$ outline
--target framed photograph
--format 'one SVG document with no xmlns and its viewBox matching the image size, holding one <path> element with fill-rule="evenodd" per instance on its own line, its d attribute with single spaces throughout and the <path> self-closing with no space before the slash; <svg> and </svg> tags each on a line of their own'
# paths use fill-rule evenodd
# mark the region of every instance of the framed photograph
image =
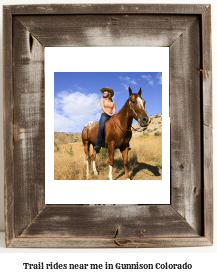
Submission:
<svg viewBox="0 0 217 278">
<path fill-rule="evenodd" d="M 4 121 L 6 247 L 107 247 L 111 248 L 132 247 L 156 247 L 207 246 L 213 244 L 213 209 L 212 114 L 211 10 L 211 5 L 168 5 L 128 4 L 54 5 L 40 5 L 4 6 Z M 114 114 L 105 124 L 102 147 L 97 155 L 95 151 L 98 122 L 103 112 L 100 100 L 104 98 L 104 92 L 110 94 Z M 122 143 L 115 137 L 120 132 Z"/>
<path fill-rule="evenodd" d="M 45 99 L 45 204 L 52 204 L 170 204 L 170 142 L 169 99 L 169 47 L 159 48 L 123 47 L 91 47 L 87 48 L 79 47 L 50 47 L 45 49 L 45 89 L 47 93 Z M 108 146 L 102 148 L 99 154 L 93 156 L 93 141 L 91 133 L 91 128 L 98 124 L 102 111 L 100 100 L 102 96 L 101 89 L 104 83 L 109 84 L 114 90 L 113 103 L 115 101 L 116 115 L 109 120 L 113 125 L 109 131 L 116 129 L 117 138 L 112 138 L 116 145 L 114 153 L 114 162 L 110 172 Z M 146 101 L 144 110 L 149 114 L 150 124 L 141 128 L 137 122 L 138 118 L 134 112 L 128 117 L 128 110 L 122 113 L 123 107 L 130 106 L 128 102 L 130 88 L 137 93 L 141 88 L 141 100 Z M 131 124 L 128 128 L 124 123 L 132 121 L 132 135 L 129 142 L 131 149 L 128 153 L 128 172 L 134 188 L 132 193 L 132 185 L 126 180 L 121 148 L 123 143 L 119 146 L 120 138 L 124 138 L 131 129 Z M 85 139 L 81 136 L 90 125 L 89 135 L 90 139 L 89 154 L 90 160 L 87 166 L 85 160 Z M 86 63 L 81 63 L 80 56 Z M 98 71 L 103 67 L 103 72 Z"/>
</svg>

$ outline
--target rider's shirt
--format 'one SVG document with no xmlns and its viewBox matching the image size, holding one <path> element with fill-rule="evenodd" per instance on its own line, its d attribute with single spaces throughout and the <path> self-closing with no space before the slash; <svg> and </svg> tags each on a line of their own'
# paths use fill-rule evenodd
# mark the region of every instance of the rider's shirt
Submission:
<svg viewBox="0 0 217 278">
<path fill-rule="evenodd" d="M 106 108 L 108 112 L 112 114 L 113 108 L 113 102 L 111 100 L 107 99 L 103 99 L 104 103 L 104 107 Z"/>
</svg>

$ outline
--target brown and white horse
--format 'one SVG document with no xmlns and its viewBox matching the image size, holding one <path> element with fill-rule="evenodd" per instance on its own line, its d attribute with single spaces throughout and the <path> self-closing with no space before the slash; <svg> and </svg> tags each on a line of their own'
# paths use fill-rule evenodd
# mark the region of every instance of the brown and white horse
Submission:
<svg viewBox="0 0 217 278">
<path fill-rule="evenodd" d="M 137 120 L 141 127 L 145 127 L 149 125 L 150 119 L 145 109 L 145 100 L 141 98 L 142 91 L 140 87 L 138 94 L 132 93 L 132 89 L 128 86 L 129 93 L 129 97 L 124 105 L 117 114 L 113 116 L 105 123 L 104 134 L 103 140 L 102 147 L 108 148 L 109 164 L 109 179 L 112 180 L 112 169 L 114 161 L 114 149 L 120 149 L 123 158 L 125 173 L 125 178 L 129 181 L 128 168 L 128 159 L 129 143 L 131 139 L 132 135 L 131 127 L 133 118 Z M 94 121 L 86 124 L 82 131 L 82 139 L 84 147 L 85 156 L 85 160 L 87 168 L 86 171 L 86 175 L 89 176 L 89 148 L 91 143 L 94 147 L 96 143 L 97 134 L 99 125 L 100 122 Z M 96 169 L 95 160 L 96 156 L 96 152 L 93 148 L 92 160 L 93 164 L 93 170 L 95 175 L 99 175 Z"/>
</svg>

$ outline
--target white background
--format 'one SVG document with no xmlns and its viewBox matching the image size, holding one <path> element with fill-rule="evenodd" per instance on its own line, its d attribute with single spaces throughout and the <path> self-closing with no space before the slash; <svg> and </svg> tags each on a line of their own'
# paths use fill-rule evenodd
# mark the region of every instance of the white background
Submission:
<svg viewBox="0 0 217 278">
<path fill-rule="evenodd" d="M 170 129 L 169 106 L 169 47 L 158 47 L 154 48 L 146 47 L 73 47 L 46 47 L 45 50 L 45 145 L 45 203 L 48 204 L 170 204 Z M 162 72 L 162 147 L 162 180 L 134 180 L 130 181 L 122 180 L 114 181 L 107 180 L 103 181 L 99 180 L 54 180 L 54 153 L 53 149 L 54 143 L 54 72 L 98 72 L 101 67 L 102 59 L 106 67 L 106 72 Z M 80 57 L 88 63 L 81 63 Z M 122 100 L 124 105 L 126 100 Z M 107 169 L 109 174 L 109 166 Z"/>
<path fill-rule="evenodd" d="M 4 242 L 4 234 L 0 232 L 0 272 L 3 277 L 22 277 L 37 277 L 47 277 L 47 273 L 39 272 L 25 272 L 22 267 L 22 262 L 38 262 L 45 259 L 48 261 L 63 261 L 69 258 L 72 261 L 80 260 L 78 261 L 92 260 L 99 263 L 102 261 L 109 261 L 111 257 L 117 262 L 124 256 L 129 260 L 138 261 L 148 261 L 155 263 L 159 258 L 163 261 L 168 261 L 180 263 L 187 261 L 194 264 L 194 269 L 189 271 L 159 271 L 152 274 L 145 272 L 139 273 L 135 271 L 128 271 L 127 274 L 145 277 L 156 277 L 160 275 L 164 277 L 195 277 L 200 278 L 208 276 L 213 277 L 217 276 L 216 264 L 217 250 L 216 242 L 213 247 L 183 248 L 143 249 L 18 249 L 6 249 Z M 215 0 L 177 1 L 169 1 L 155 0 L 141 1 L 137 0 L 136 3 L 183 4 L 212 4 L 212 32 L 213 36 L 212 40 L 213 74 L 213 108 L 214 130 L 214 143 L 216 140 L 216 126 L 217 114 L 215 108 L 217 104 L 216 88 L 217 86 L 216 74 L 217 58 L 217 41 L 216 37 L 217 31 L 217 5 Z M 3 135 L 0 142 L 0 199 L 0 230 L 4 232 L 4 186 L 3 149 Z M 7 0 L 1 1 L 1 5 L 24 4 L 41 4 L 50 3 L 51 1 L 31 1 L 23 0 L 17 1 Z M 68 0 L 64 0 L 64 3 L 132 3 L 132 1 L 125 0 L 116 2 L 107 0 L 106 2 L 93 0 L 76 1 Z M 3 90 L 1 85 L 0 90 L 0 110 L 3 111 Z M 58 271 L 48 272 L 54 277 L 61 275 L 67 277 L 64 273 Z M 0 115 L 0 135 L 3 133 L 3 112 Z M 217 211 L 215 205 L 215 221 L 214 230 L 216 239 L 217 221 Z M 80 274 L 75 277 L 82 277 L 88 275 L 94 275 L 89 272 L 77 272 Z M 214 195 L 216 199 L 216 171 L 214 171 Z M 126 275 L 126 272 L 118 271 L 112 275 L 119 278 L 121 274 Z M 216 167 L 216 144 L 214 144 L 214 170 Z M 2 62 L 0 68 L 0 85 L 2 82 Z M 2 59 L 2 42 L 0 44 L 1 59 Z M 52 0 L 52 3 L 60 3 L 60 1 Z M 2 14 L 0 14 L 0 22 L 2 22 Z M 102 276 L 102 272 L 98 272 L 98 275 Z M 69 277 L 73 277 L 73 273 L 70 273 Z M 2 27 L 0 31 L 2 35 Z M 95 271 L 94 276 L 97 276 Z"/>
</svg>

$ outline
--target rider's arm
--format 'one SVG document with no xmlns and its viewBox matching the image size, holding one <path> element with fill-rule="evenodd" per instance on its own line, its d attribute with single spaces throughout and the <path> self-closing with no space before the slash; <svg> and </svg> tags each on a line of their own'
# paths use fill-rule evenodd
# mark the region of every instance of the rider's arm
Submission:
<svg viewBox="0 0 217 278">
<path fill-rule="evenodd" d="M 104 106 L 104 101 L 102 97 L 100 100 L 100 105 L 102 109 L 103 112 L 110 116 L 114 115 L 110 113 L 109 113 L 105 107 Z"/>
<path fill-rule="evenodd" d="M 113 115 L 117 113 L 116 112 L 115 102 L 112 103 L 114 103 L 113 106 Z"/>
</svg>

